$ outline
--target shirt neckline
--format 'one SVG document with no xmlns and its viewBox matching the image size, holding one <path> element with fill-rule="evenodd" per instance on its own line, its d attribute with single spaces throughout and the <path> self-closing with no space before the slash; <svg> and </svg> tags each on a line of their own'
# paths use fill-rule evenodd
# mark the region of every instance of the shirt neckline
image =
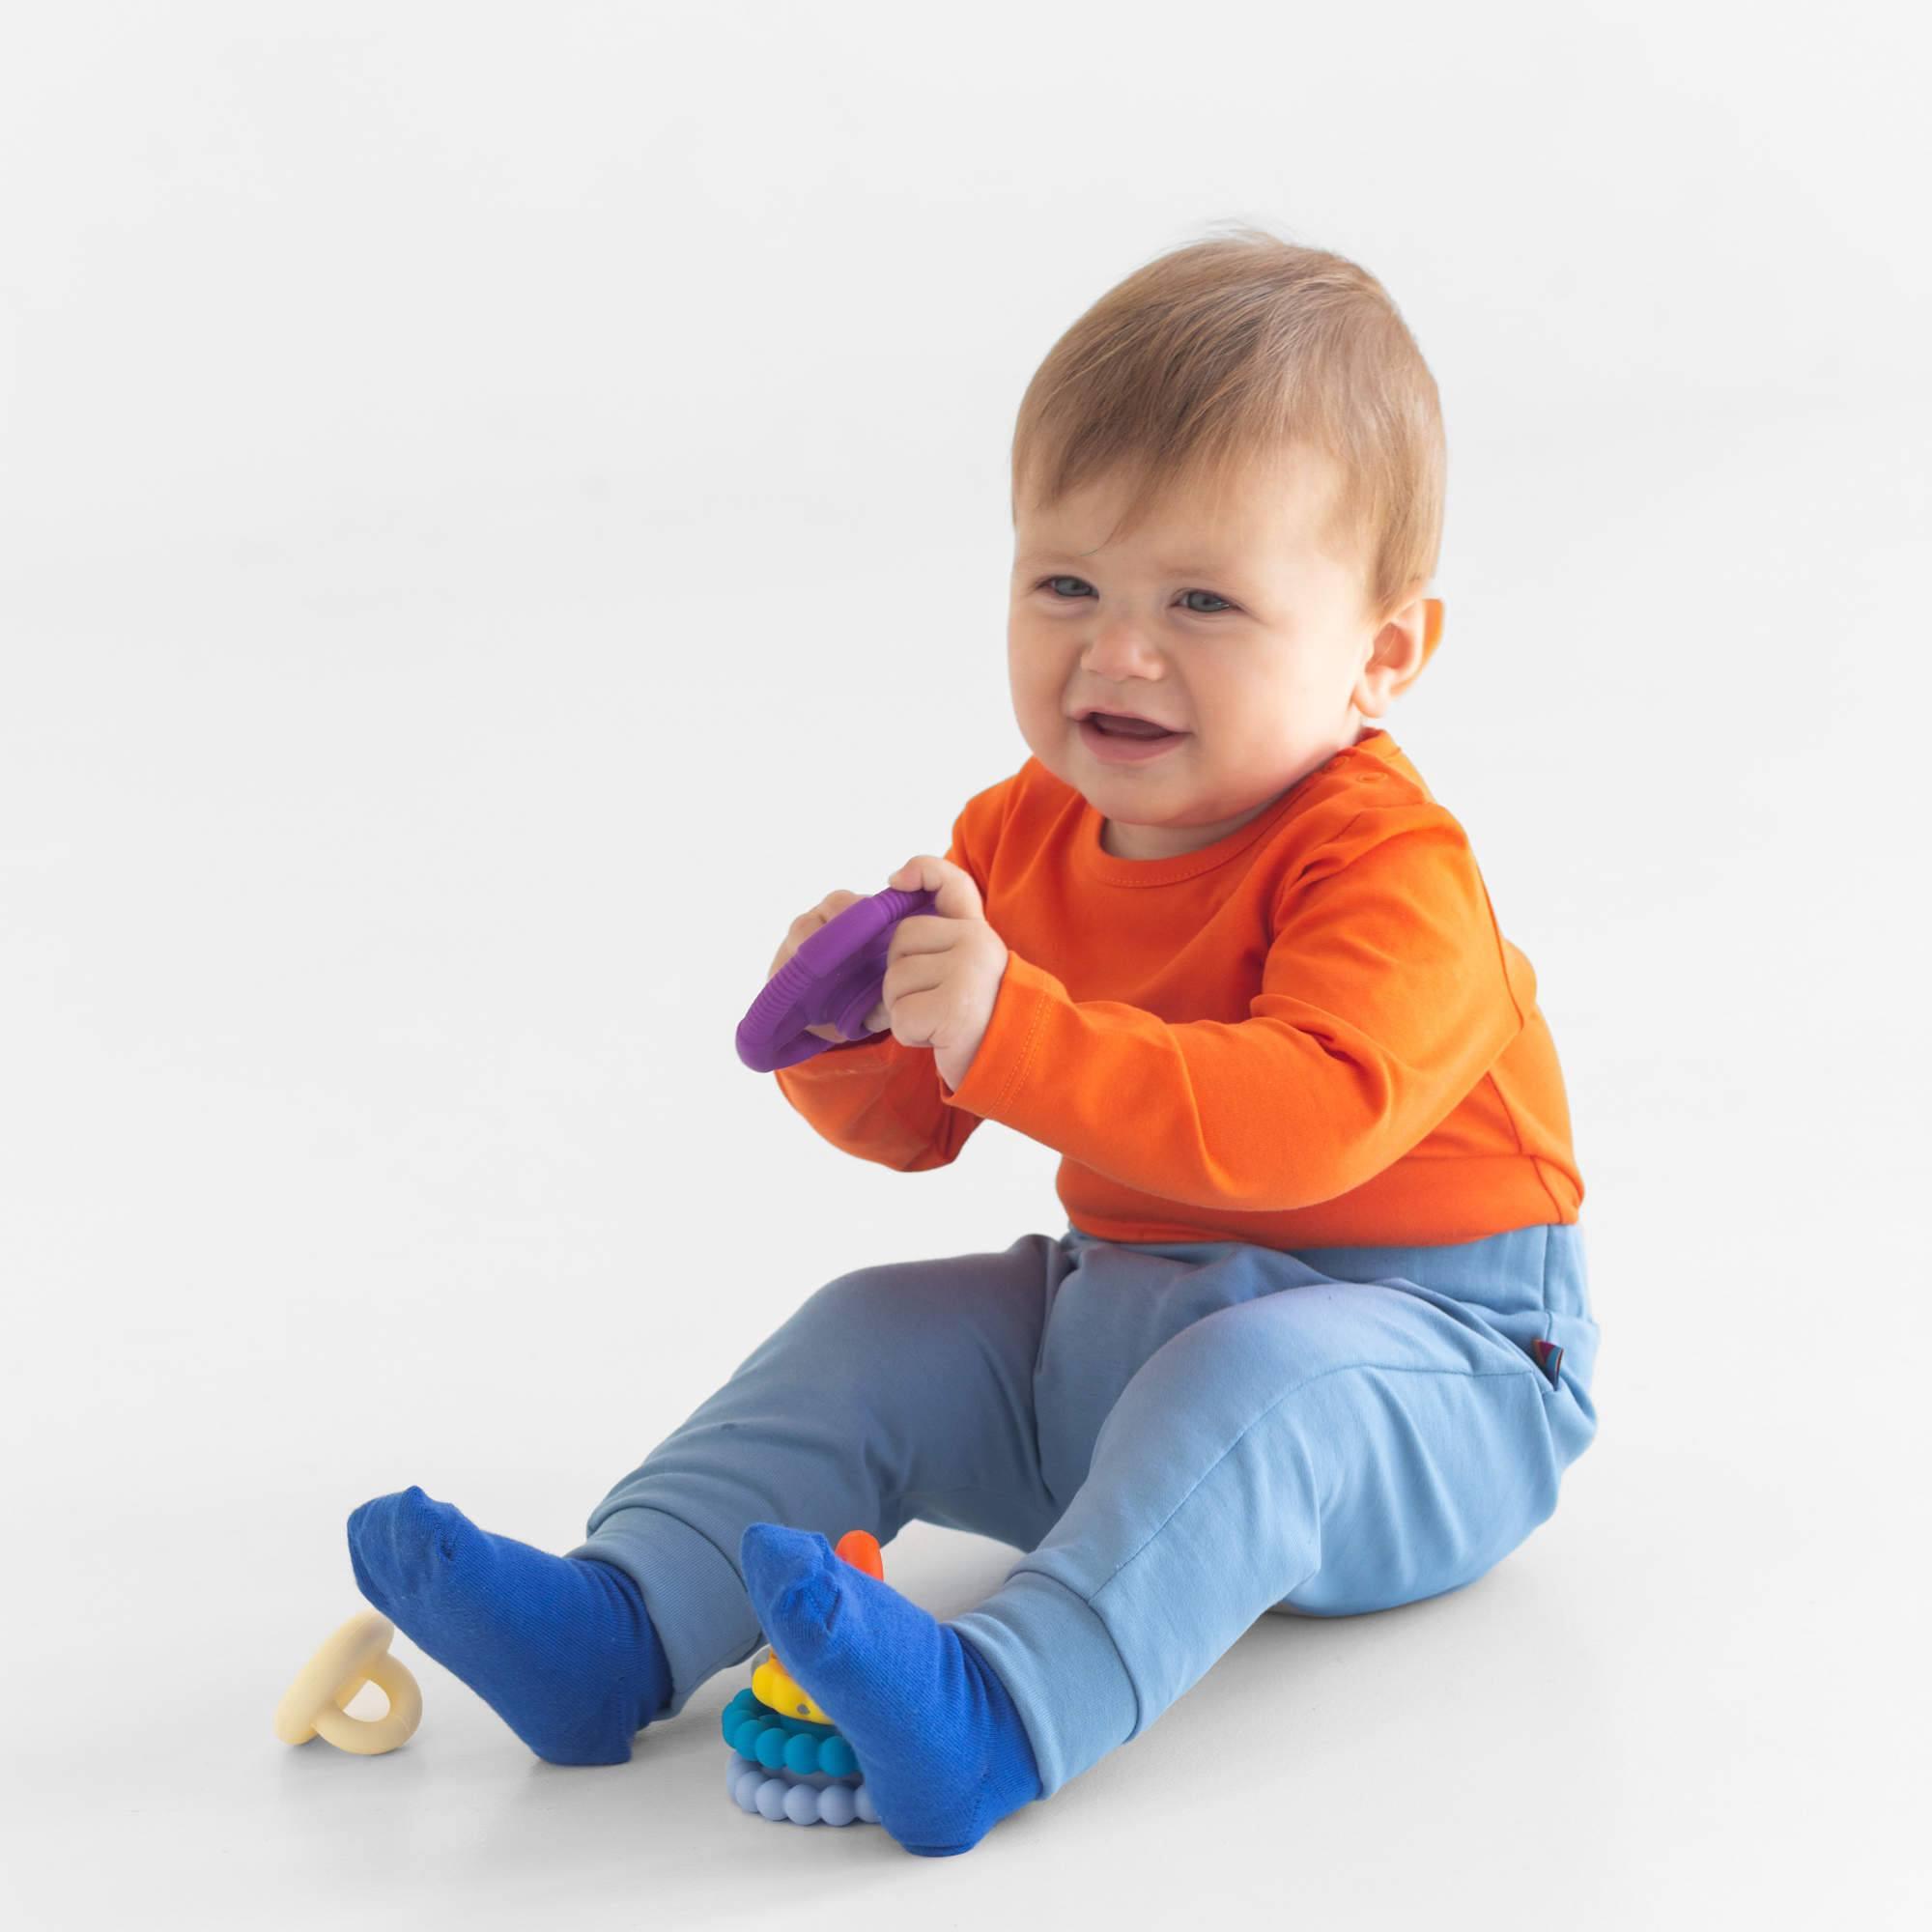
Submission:
<svg viewBox="0 0 1932 1932">
<path fill-rule="evenodd" d="M 1081 810 L 1073 848 L 1078 867 L 1085 874 L 1103 883 L 1132 887 L 1152 887 L 1174 884 L 1218 867 L 1263 838 L 1306 797 L 1310 781 L 1350 758 L 1371 758 L 1385 762 L 1400 753 L 1387 729 L 1376 726 L 1301 778 L 1262 812 L 1214 842 L 1185 853 L 1151 859 L 1132 859 L 1107 853 L 1100 843 L 1105 815 L 1076 789 Z"/>
</svg>

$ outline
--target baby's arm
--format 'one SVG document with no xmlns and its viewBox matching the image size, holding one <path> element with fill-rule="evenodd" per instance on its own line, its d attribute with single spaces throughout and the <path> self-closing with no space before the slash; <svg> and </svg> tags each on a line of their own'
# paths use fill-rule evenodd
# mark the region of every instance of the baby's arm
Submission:
<svg viewBox="0 0 1932 1932">
<path fill-rule="evenodd" d="M 1123 1001 L 1073 1001 L 1062 980 L 1015 952 L 1009 961 L 992 1019 L 962 1083 L 942 1104 L 1001 1122 L 1128 1187 L 1179 1202 L 1252 1211 L 1289 1211 L 1345 1194 L 1394 1162 L 1441 1122 L 1521 1029 L 1535 989 L 1514 987 L 1486 890 L 1462 828 L 1438 804 L 1425 802 L 1359 813 L 1280 888 L 1262 984 L 1245 1020 L 1171 1022 Z"/>
</svg>

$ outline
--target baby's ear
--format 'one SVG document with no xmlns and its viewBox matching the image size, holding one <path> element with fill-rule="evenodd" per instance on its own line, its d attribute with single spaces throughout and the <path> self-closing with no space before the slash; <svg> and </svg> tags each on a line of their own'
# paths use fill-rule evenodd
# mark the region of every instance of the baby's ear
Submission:
<svg viewBox="0 0 1932 1932">
<path fill-rule="evenodd" d="M 1389 703 L 1406 693 L 1424 670 L 1440 638 L 1443 626 L 1443 600 L 1416 597 L 1408 598 L 1383 621 L 1371 655 L 1358 679 L 1354 702 L 1365 718 L 1378 718 Z"/>
</svg>

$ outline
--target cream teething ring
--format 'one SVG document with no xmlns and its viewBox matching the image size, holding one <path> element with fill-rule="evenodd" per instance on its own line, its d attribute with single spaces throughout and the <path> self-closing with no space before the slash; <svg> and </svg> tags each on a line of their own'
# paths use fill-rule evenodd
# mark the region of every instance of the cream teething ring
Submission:
<svg viewBox="0 0 1932 1932">
<path fill-rule="evenodd" d="M 388 1617 L 367 1608 L 349 1618 L 324 1642 L 298 1673 L 277 1707 L 273 1724 L 278 1738 L 289 1745 L 301 1745 L 318 1734 L 341 1749 L 359 1754 L 382 1754 L 405 1743 L 416 1730 L 423 1710 L 419 1688 L 407 1666 L 387 1650 L 395 1629 Z M 346 1708 L 366 1682 L 375 1682 L 388 1697 L 390 1710 L 381 1719 L 363 1719 L 347 1716 Z"/>
</svg>

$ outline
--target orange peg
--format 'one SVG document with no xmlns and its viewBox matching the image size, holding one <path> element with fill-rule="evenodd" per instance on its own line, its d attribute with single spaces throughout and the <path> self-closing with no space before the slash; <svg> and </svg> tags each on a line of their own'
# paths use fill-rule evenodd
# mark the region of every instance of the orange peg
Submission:
<svg viewBox="0 0 1932 1932">
<path fill-rule="evenodd" d="M 885 1579 L 881 1548 L 875 1537 L 862 1529 L 852 1529 L 845 1533 L 834 1547 L 836 1554 L 848 1564 L 878 1580 Z"/>
</svg>

